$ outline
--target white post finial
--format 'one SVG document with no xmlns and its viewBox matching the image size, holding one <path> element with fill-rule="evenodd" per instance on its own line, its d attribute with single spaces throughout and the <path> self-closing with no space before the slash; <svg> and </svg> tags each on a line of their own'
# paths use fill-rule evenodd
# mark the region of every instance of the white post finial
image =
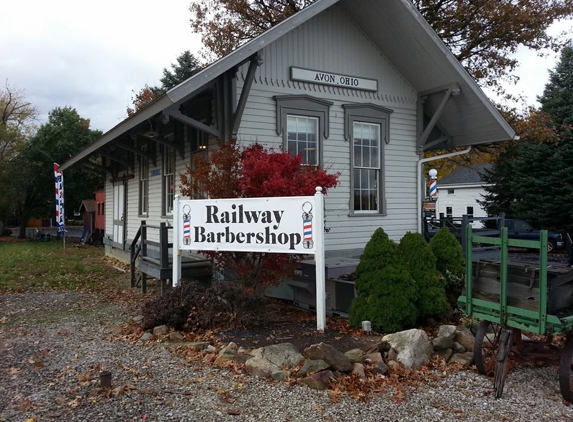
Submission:
<svg viewBox="0 0 573 422">
<path fill-rule="evenodd" d="M 316 193 L 322 193 L 323 189 L 323 188 L 319 186 L 314 189 L 316 189 Z"/>
</svg>

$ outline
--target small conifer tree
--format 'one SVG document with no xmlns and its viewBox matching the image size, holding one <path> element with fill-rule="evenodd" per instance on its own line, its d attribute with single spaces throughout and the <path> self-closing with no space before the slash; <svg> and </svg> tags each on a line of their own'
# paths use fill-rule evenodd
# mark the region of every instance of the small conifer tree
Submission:
<svg viewBox="0 0 573 422">
<path fill-rule="evenodd" d="M 456 307 L 457 300 L 461 293 L 464 285 L 464 264 L 463 251 L 461 245 L 453 234 L 446 228 L 442 228 L 434 235 L 430 241 L 430 246 L 433 253 L 437 259 L 436 266 L 437 270 L 441 273 L 445 280 L 446 284 L 446 294 L 448 301 L 452 307 Z"/>
<path fill-rule="evenodd" d="M 371 321 L 373 330 L 384 332 L 393 332 L 412 327 L 416 321 L 418 314 L 415 304 L 416 298 L 416 286 L 400 253 L 397 246 L 387 235 L 382 228 L 378 228 L 366 246 L 356 270 L 356 279 L 355 284 L 357 295 L 350 308 L 349 317 L 351 325 L 359 327 L 363 320 Z"/>
<path fill-rule="evenodd" d="M 430 247 L 424 238 L 422 234 L 407 232 L 405 236 L 400 240 L 399 248 L 407 265 L 413 279 L 415 280 L 417 288 L 417 298 L 416 305 L 418 309 L 420 319 L 422 320 L 433 317 L 440 317 L 446 314 L 450 308 L 446 298 L 445 285 L 445 280 L 436 269 L 436 264 L 437 260 Z"/>
</svg>

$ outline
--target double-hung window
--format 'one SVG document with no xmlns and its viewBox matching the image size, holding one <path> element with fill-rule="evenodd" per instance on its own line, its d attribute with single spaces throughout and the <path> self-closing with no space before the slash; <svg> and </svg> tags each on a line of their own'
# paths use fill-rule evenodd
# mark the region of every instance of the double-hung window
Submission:
<svg viewBox="0 0 573 422">
<path fill-rule="evenodd" d="M 162 184 L 163 198 L 162 211 L 163 215 L 172 215 L 175 190 L 175 150 L 164 146 L 163 157 L 163 169 Z"/>
<path fill-rule="evenodd" d="M 284 150 L 290 154 L 302 156 L 302 165 L 320 166 L 322 159 L 322 143 L 329 135 L 329 114 L 330 106 L 334 103 L 306 95 L 274 96 L 277 106 L 277 135 L 284 135 Z"/>
<path fill-rule="evenodd" d="M 319 129 L 319 119 L 315 117 L 311 117 L 292 115 L 287 115 L 287 151 L 294 156 L 302 154 L 302 164 L 307 165 L 317 166 L 319 163 L 318 159 L 319 155 L 318 133 Z"/>
<path fill-rule="evenodd" d="M 380 197 L 381 165 L 380 125 L 371 123 L 359 122 L 353 122 L 353 144 L 352 153 L 354 210 L 356 212 L 380 212 Z"/>
<path fill-rule="evenodd" d="M 139 171 L 139 215 L 143 216 L 148 214 L 149 200 L 149 158 L 148 158 L 140 154 Z M 143 152 L 147 149 L 142 148 Z"/>
<path fill-rule="evenodd" d="M 386 214 L 384 182 L 384 145 L 389 142 L 389 117 L 392 110 L 372 104 L 347 104 L 343 105 L 345 112 L 345 138 L 350 144 L 350 161 L 351 165 L 350 174 L 351 179 L 350 208 L 351 215 Z"/>
</svg>

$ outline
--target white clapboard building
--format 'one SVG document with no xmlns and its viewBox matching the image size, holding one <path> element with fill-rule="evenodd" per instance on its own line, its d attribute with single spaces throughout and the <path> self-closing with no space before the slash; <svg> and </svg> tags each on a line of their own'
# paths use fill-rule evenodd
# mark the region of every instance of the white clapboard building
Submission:
<svg viewBox="0 0 573 422">
<path fill-rule="evenodd" d="M 105 235 L 106 253 L 118 256 L 128 251 L 144 220 L 149 225 L 173 225 L 173 201 L 179 190 L 179 175 L 193 162 L 195 154 L 206 154 L 224 140 L 234 137 L 242 144 L 257 142 L 269 147 L 283 147 L 286 151 L 303 154 L 305 165 L 321 165 L 333 172 L 341 171 L 340 186 L 329 191 L 325 201 L 326 219 L 331 230 L 325 234 L 326 257 L 354 257 L 359 255 L 376 228 L 381 227 L 397 242 L 407 231 L 419 231 L 425 189 L 421 167 L 424 151 L 474 145 L 511 139 L 515 133 L 409 0 L 320 0 L 242 46 L 169 91 L 151 104 L 113 128 L 61 166 L 62 171 L 71 166 L 84 166 L 86 170 L 105 173 Z"/>
</svg>

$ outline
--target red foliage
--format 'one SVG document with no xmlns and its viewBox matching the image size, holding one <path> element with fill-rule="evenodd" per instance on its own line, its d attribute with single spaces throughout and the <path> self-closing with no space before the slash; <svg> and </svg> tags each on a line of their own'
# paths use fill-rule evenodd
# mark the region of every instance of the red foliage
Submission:
<svg viewBox="0 0 573 422">
<path fill-rule="evenodd" d="M 325 195 L 329 188 L 337 186 L 340 173 L 330 174 L 320 167 L 302 165 L 302 156 L 294 157 L 285 152 L 272 149 L 266 150 L 260 143 L 241 148 L 237 145 L 235 140 L 221 143 L 219 150 L 211 152 L 209 159 L 197 158 L 194 168 L 188 167 L 185 174 L 181 175 L 181 193 L 194 199 L 207 198 L 217 199 L 222 198 L 237 198 L 295 196 L 307 196 L 314 195 L 316 186 L 322 187 Z M 274 284 L 292 273 L 301 256 L 292 254 L 228 252 L 204 252 L 209 256 L 214 257 L 220 267 L 232 272 L 247 290 L 257 291 L 262 287 Z"/>
</svg>

